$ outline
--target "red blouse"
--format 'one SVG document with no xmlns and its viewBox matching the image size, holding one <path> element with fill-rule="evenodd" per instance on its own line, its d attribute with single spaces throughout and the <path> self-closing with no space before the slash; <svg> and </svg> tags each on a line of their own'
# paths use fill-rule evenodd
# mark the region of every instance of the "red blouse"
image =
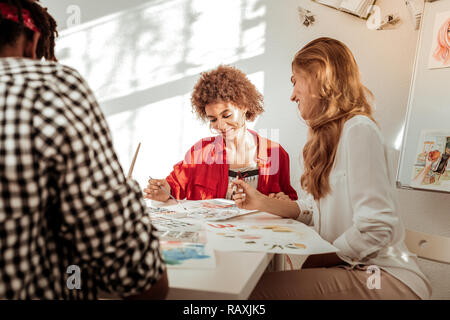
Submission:
<svg viewBox="0 0 450 320">
<path fill-rule="evenodd" d="M 186 154 L 184 160 L 176 164 L 173 170 L 166 179 L 171 188 L 171 194 L 177 199 L 198 200 L 217 198 L 225 198 L 228 186 L 228 172 L 229 166 L 226 161 L 226 150 L 224 147 L 224 140 L 222 136 L 216 136 L 202 139 L 195 144 Z M 256 137 L 257 143 L 257 160 L 259 171 L 258 190 L 262 193 L 266 195 L 273 193 L 283 192 L 293 200 L 298 200 L 297 193 L 290 184 L 289 163 L 289 156 L 285 150 L 277 143 L 260 136 L 252 130 L 247 130 Z"/>
</svg>

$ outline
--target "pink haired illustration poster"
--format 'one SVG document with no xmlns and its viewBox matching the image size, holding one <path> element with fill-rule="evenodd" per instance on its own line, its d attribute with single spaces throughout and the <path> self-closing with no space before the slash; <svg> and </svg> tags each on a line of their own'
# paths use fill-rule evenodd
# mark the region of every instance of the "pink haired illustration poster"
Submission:
<svg viewBox="0 0 450 320">
<path fill-rule="evenodd" d="M 432 44 L 429 61 L 429 69 L 450 67 L 450 11 L 446 11 L 436 15 L 434 29 L 433 28 Z"/>
</svg>

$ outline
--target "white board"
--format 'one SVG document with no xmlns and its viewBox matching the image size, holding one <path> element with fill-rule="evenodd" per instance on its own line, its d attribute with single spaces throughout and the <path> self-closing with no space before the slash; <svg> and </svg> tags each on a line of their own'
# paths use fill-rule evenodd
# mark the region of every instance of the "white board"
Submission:
<svg viewBox="0 0 450 320">
<path fill-rule="evenodd" d="M 421 134 L 422 130 L 427 130 L 446 131 L 450 130 L 450 67 L 444 65 L 444 61 L 440 67 L 436 68 L 436 63 L 430 64 L 430 57 L 436 49 L 436 33 L 437 25 L 442 19 L 442 14 L 450 11 L 450 0 L 441 0 L 430 3 L 425 3 L 424 12 L 421 24 L 417 48 L 413 75 L 409 97 L 402 147 L 397 175 L 397 186 L 400 188 L 412 188 L 411 183 L 411 173 L 417 157 L 417 149 L 420 142 Z"/>
</svg>

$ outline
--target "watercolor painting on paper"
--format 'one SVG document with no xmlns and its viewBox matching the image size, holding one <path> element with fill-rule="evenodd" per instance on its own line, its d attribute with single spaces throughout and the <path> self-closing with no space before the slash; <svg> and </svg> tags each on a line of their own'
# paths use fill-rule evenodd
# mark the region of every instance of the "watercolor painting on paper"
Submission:
<svg viewBox="0 0 450 320">
<path fill-rule="evenodd" d="M 450 11 L 446 11 L 436 15 L 434 27 L 432 37 L 432 42 L 430 55 L 429 60 L 429 69 L 437 68 L 441 68 L 450 67 Z"/>
<path fill-rule="evenodd" d="M 450 192 L 450 132 L 442 132 L 425 130 L 422 131 L 412 171 L 411 182 L 411 187 L 441 191 L 446 191 Z"/>
<path fill-rule="evenodd" d="M 336 252 L 337 248 L 321 238 L 313 229 L 301 223 L 281 224 L 238 223 L 221 223 L 209 222 L 204 225 L 206 226 L 208 242 L 214 249 L 224 251 L 251 251 L 292 254 L 314 254 Z"/>
<path fill-rule="evenodd" d="M 176 241 L 160 241 L 161 252 L 168 268 L 216 268 L 216 263 L 214 251 L 208 245 L 201 243 L 191 243 Z"/>
</svg>

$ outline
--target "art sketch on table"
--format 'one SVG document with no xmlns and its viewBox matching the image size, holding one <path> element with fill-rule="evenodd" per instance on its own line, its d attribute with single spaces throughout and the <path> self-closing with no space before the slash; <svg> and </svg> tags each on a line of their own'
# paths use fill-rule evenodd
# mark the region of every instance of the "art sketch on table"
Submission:
<svg viewBox="0 0 450 320">
<path fill-rule="evenodd" d="M 169 217 L 159 214 L 151 214 L 151 220 L 156 229 L 160 231 L 197 231 L 201 230 L 201 225 Z"/>
<path fill-rule="evenodd" d="M 437 68 L 441 68 L 450 67 L 450 11 L 446 11 L 436 15 L 432 38 L 432 43 L 429 61 L 429 69 Z"/>
<path fill-rule="evenodd" d="M 208 245 L 199 243 L 189 243 L 177 241 L 160 241 L 161 252 L 168 268 L 216 268 L 216 263 L 214 251 Z"/>
<path fill-rule="evenodd" d="M 450 192 L 450 132 L 444 132 L 424 130 L 421 135 L 412 172 L 411 186 L 417 188 L 418 188 Z"/>
<path fill-rule="evenodd" d="M 316 231 L 309 227 L 301 223 L 287 224 L 278 223 L 278 224 L 243 223 L 225 224 L 221 223 L 208 222 L 205 226 L 207 231 L 207 236 L 208 242 L 214 249 L 224 251 L 251 251 L 292 254 L 316 254 L 334 252 L 339 250 L 320 237 Z"/>
<path fill-rule="evenodd" d="M 191 217 L 209 221 L 219 221 L 226 220 L 254 212 L 257 212 L 257 210 L 246 210 L 238 208 L 232 200 L 222 199 L 208 199 L 210 200 L 187 201 L 183 203 L 184 207 L 189 211 L 188 216 Z M 179 211 L 178 206 L 168 206 L 164 207 L 170 210 Z"/>
<path fill-rule="evenodd" d="M 172 241 L 187 242 L 191 243 L 206 242 L 200 240 L 200 236 L 199 232 L 185 231 L 167 230 L 165 231 L 157 231 L 157 234 L 160 240 L 165 241 Z"/>
<path fill-rule="evenodd" d="M 187 217 L 187 213 L 183 211 L 183 212 L 172 210 L 174 209 L 169 209 L 165 207 L 156 207 L 147 205 L 147 212 L 151 214 L 160 214 L 171 217 L 176 218 L 183 218 Z"/>
</svg>

